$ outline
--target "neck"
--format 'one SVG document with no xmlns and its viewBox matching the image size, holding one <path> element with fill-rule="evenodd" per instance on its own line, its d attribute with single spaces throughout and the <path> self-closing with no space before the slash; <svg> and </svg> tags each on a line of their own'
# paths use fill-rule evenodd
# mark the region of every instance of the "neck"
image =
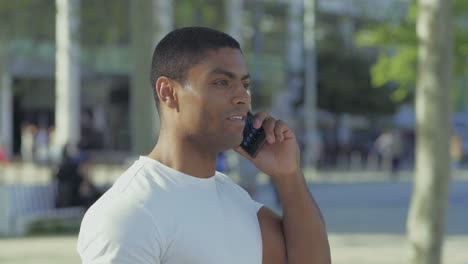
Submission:
<svg viewBox="0 0 468 264">
<path fill-rule="evenodd" d="M 165 165 L 183 173 L 200 178 L 207 178 L 212 176 L 215 174 L 217 155 L 217 151 L 208 151 L 208 148 L 190 140 L 186 137 L 177 134 L 176 131 L 171 132 L 161 129 L 158 142 L 148 157 L 157 160 Z"/>
</svg>

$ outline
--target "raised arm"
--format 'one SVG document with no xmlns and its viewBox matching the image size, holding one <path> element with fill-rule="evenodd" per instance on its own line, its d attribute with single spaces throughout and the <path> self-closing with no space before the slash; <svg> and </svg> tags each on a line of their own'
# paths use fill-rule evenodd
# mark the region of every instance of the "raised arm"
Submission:
<svg viewBox="0 0 468 264">
<path fill-rule="evenodd" d="M 254 124 L 255 128 L 263 127 L 267 136 L 267 142 L 254 160 L 239 148 L 235 149 L 248 158 L 262 171 L 271 176 L 274 184 L 277 189 L 283 210 L 283 216 L 279 217 L 268 208 L 262 207 L 258 213 L 258 217 L 261 229 L 263 242 L 263 264 L 285 263 L 292 264 L 312 263 L 317 264 L 326 264 L 331 263 L 330 250 L 324 221 L 319 209 L 308 189 L 300 167 L 300 154 L 294 133 L 283 121 L 275 119 L 263 112 L 256 115 Z"/>
</svg>

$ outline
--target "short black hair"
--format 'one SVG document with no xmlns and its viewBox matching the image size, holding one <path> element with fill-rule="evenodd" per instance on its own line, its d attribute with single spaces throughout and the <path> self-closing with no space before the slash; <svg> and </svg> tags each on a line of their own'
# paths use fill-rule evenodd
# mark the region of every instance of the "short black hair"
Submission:
<svg viewBox="0 0 468 264">
<path fill-rule="evenodd" d="M 186 74 L 191 67 L 201 62 L 207 51 L 214 50 L 227 47 L 241 50 L 240 45 L 234 38 L 227 34 L 210 28 L 202 27 L 183 27 L 175 30 L 167 34 L 156 46 L 153 54 L 151 67 L 150 78 L 156 106 L 159 112 L 159 99 L 155 88 L 156 82 L 160 76 L 164 76 L 177 81 L 183 84 L 186 80 Z"/>
</svg>

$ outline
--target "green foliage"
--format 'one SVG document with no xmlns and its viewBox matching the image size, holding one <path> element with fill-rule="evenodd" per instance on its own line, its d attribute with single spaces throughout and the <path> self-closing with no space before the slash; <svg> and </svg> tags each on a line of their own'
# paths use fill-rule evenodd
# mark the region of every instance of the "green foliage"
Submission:
<svg viewBox="0 0 468 264">
<path fill-rule="evenodd" d="M 47 235 L 70 234 L 78 234 L 82 217 L 71 217 L 67 218 L 63 218 L 38 220 L 31 223 L 27 230 L 27 235 Z"/>
<path fill-rule="evenodd" d="M 364 55 L 357 52 L 352 52 L 335 51 L 333 52 L 323 51 L 318 54 L 318 94 L 318 99 L 319 108 L 328 110 L 333 113 L 373 114 L 394 112 L 395 104 L 390 100 L 391 90 L 390 86 L 383 86 L 382 89 L 376 89 L 371 86 L 369 70 L 371 63 Z"/>
<path fill-rule="evenodd" d="M 15 0 L 13 1 L 0 1 L 0 31 L 5 39 L 11 40 L 20 39 L 27 39 L 33 41 L 40 41 L 55 42 L 55 23 L 56 13 L 55 0 Z M 81 24 L 80 26 L 81 36 L 80 42 L 86 46 L 95 46 L 104 45 L 109 43 L 120 44 L 129 42 L 129 0 L 105 0 L 101 1 L 87 0 L 81 0 L 80 6 Z"/>
<path fill-rule="evenodd" d="M 409 99 L 408 97 L 412 94 L 415 87 L 417 71 L 417 48 L 418 42 L 416 34 L 417 4 L 415 0 L 412 0 L 405 18 L 396 23 L 384 22 L 371 24 L 358 32 L 356 38 L 358 45 L 378 47 L 380 51 L 377 61 L 371 68 L 371 72 L 372 86 L 379 87 L 390 82 L 396 82 L 398 86 L 392 94 L 392 99 L 398 102 Z M 453 0 L 454 30 L 455 45 L 454 48 L 455 57 L 454 72 L 456 76 L 460 76 L 465 70 L 467 62 L 468 48 L 468 1 L 464 0 Z"/>
<path fill-rule="evenodd" d="M 417 51 L 415 46 L 406 45 L 399 48 L 395 55 L 382 54 L 378 57 L 377 62 L 371 67 L 372 85 L 375 87 L 380 87 L 385 85 L 392 80 L 397 80 L 399 85 L 395 91 L 391 95 L 392 100 L 399 102 L 407 98 L 409 91 L 415 86 L 416 67 Z"/>
<path fill-rule="evenodd" d="M 224 13 L 224 1 L 206 0 L 176 0 L 173 5 L 175 10 L 174 16 L 175 27 L 196 26 L 202 26 L 213 27 L 219 30 L 224 30 L 226 22 L 226 17 Z"/>
<path fill-rule="evenodd" d="M 0 1 L 0 38 L 7 39 L 14 39 L 29 38 L 37 41 L 52 40 L 54 39 L 54 30 L 53 30 L 55 17 L 54 0 L 16 0 L 12 1 Z"/>
<path fill-rule="evenodd" d="M 318 104 L 319 108 L 335 113 L 372 114 L 384 114 L 393 112 L 396 105 L 391 99 L 392 87 L 388 85 L 379 85 L 380 89 L 372 88 L 370 70 L 373 62 L 370 55 L 363 50 L 353 49 L 344 46 L 343 36 L 336 26 L 340 24 L 336 17 L 323 14 L 319 14 L 317 26 L 317 41 L 318 53 L 317 58 Z"/>
<path fill-rule="evenodd" d="M 80 41 L 83 45 L 92 47 L 103 46 L 112 43 L 112 45 L 126 45 L 130 42 L 129 19 L 130 2 L 127 0 L 102 0 L 98 1 L 92 0 L 81 0 L 81 10 L 80 8 L 81 22 L 80 29 L 81 33 L 81 37 Z"/>
<path fill-rule="evenodd" d="M 380 53 L 375 64 L 371 68 L 371 82 L 374 87 L 381 87 L 392 81 L 396 82 L 398 85 L 391 95 L 391 99 L 396 102 L 400 102 L 406 99 L 415 85 L 416 68 L 417 58 L 417 38 L 415 32 L 417 14 L 414 2 L 408 10 L 408 14 L 404 19 L 397 23 L 382 23 L 372 24 L 359 31 L 356 37 L 357 44 L 361 46 L 378 46 L 380 49 Z"/>
</svg>

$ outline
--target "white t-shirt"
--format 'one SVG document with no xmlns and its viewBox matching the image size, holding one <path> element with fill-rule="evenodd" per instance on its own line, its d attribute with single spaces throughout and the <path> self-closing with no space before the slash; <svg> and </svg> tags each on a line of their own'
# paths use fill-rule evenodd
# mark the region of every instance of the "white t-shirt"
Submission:
<svg viewBox="0 0 468 264">
<path fill-rule="evenodd" d="M 147 157 L 140 157 L 87 212 L 81 224 L 77 248 L 84 264 L 108 263 L 177 264 L 262 264 L 262 238 L 257 216 L 258 211 L 262 205 L 252 200 L 246 191 L 232 181 L 225 175 L 218 172 L 210 178 L 196 178 L 175 170 Z"/>
</svg>

